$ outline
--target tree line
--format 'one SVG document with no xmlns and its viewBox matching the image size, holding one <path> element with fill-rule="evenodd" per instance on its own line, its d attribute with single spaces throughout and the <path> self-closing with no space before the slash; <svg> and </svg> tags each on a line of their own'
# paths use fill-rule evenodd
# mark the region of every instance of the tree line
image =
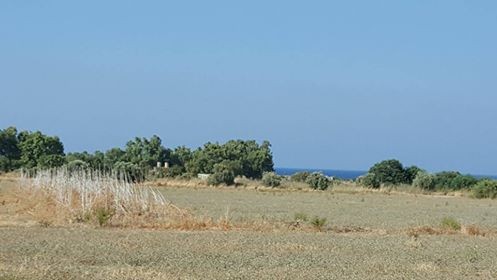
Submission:
<svg viewBox="0 0 497 280">
<path fill-rule="evenodd" d="M 83 152 L 65 153 L 63 144 L 58 136 L 49 136 L 39 132 L 19 131 L 14 127 L 9 127 L 0 131 L 0 172 L 7 172 L 19 169 L 46 169 L 64 166 L 70 170 L 86 168 L 126 174 L 130 180 L 139 181 L 149 178 L 176 177 L 191 178 L 203 173 L 209 174 L 208 179 L 209 184 L 217 185 L 221 184 L 232 185 L 238 175 L 253 179 L 262 179 L 262 183 L 271 187 L 279 186 L 282 178 L 274 173 L 274 167 L 271 145 L 267 140 L 260 144 L 253 140 L 231 140 L 223 144 L 210 142 L 194 150 L 184 146 L 180 146 L 173 149 L 164 147 L 161 138 L 155 135 L 148 139 L 137 137 L 127 142 L 123 149 L 118 147 L 110 149 L 105 152 L 97 151 L 93 153 Z M 373 164 L 366 175 L 357 179 L 358 183 L 371 188 L 394 185 L 411 185 L 427 191 L 441 191 L 470 190 L 478 197 L 497 197 L 497 181 L 487 178 L 480 179 L 454 171 L 446 171 L 432 174 L 416 166 L 404 167 L 400 161 L 392 159 Z M 326 190 L 333 182 L 323 174 L 302 172 L 293 175 L 289 180 L 306 183 L 314 189 Z M 168 162 L 169 168 L 156 168 L 158 161 L 162 164 Z"/>
<path fill-rule="evenodd" d="M 371 167 L 366 175 L 359 178 L 358 181 L 365 186 L 373 188 L 380 188 L 381 186 L 404 185 L 410 185 L 428 191 L 440 191 L 444 192 L 449 191 L 468 190 L 472 191 L 475 197 L 480 198 L 497 198 L 497 181 L 490 178 L 479 178 L 469 175 L 462 174 L 456 171 L 445 171 L 432 174 L 416 166 L 404 167 L 400 161 L 394 159 L 390 159 L 377 163 Z"/>
<path fill-rule="evenodd" d="M 93 153 L 83 152 L 65 153 L 63 144 L 58 136 L 48 136 L 38 131 L 34 132 L 26 131 L 19 132 L 15 127 L 9 127 L 0 131 L 0 171 L 7 172 L 22 168 L 27 169 L 45 169 L 65 166 L 69 169 L 88 168 L 109 171 L 123 172 L 133 180 L 139 181 L 149 177 L 193 177 L 201 173 L 211 174 L 214 179 L 213 183 L 222 183 L 231 184 L 238 175 L 253 179 L 260 179 L 265 172 L 272 172 L 274 166 L 271 145 L 267 140 L 260 144 L 253 140 L 231 140 L 223 144 L 210 142 L 194 150 L 183 146 L 172 149 L 164 146 L 160 137 L 155 135 L 150 138 L 137 137 L 127 142 L 124 149 L 118 147 L 110 149 L 105 152 L 97 151 Z M 161 164 L 168 163 L 169 168 L 156 168 L 159 161 Z"/>
</svg>

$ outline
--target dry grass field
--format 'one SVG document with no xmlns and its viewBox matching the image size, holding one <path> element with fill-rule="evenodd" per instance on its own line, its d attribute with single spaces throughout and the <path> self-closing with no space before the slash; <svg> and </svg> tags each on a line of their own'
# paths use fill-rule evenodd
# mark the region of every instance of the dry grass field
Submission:
<svg viewBox="0 0 497 280">
<path fill-rule="evenodd" d="M 41 223 L 35 219 L 31 208 L 25 206 L 20 198 L 10 192 L 17 187 L 15 181 L 3 179 L 0 184 L 0 279 L 497 279 L 497 218 L 497 201 L 472 199 L 465 197 L 435 196 L 413 194 L 349 191 L 342 189 L 331 191 L 273 191 L 265 189 L 227 188 L 158 187 L 165 197 L 179 207 L 189 209 L 196 215 L 214 218 L 225 217 L 234 226 L 225 228 L 204 228 L 200 230 L 177 230 L 103 227 L 83 224 L 53 225 Z M 327 218 L 321 231 L 308 227 L 294 227 L 303 216 Z M 462 230 L 443 229 L 441 220 L 450 216 L 462 224 Z M 266 227 L 236 227 L 249 223 L 273 225 Z"/>
</svg>

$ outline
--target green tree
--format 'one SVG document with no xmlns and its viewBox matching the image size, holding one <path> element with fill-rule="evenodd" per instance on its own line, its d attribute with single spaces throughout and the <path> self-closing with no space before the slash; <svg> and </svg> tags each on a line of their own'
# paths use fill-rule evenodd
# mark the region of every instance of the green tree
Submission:
<svg viewBox="0 0 497 280">
<path fill-rule="evenodd" d="M 116 163 L 125 161 L 125 153 L 122 149 L 118 148 L 113 148 L 107 151 L 106 151 L 104 156 L 103 163 L 105 169 L 108 170 L 112 170 L 116 164 Z"/>
<path fill-rule="evenodd" d="M 130 162 L 144 169 L 150 169 L 156 166 L 156 162 L 163 162 L 168 160 L 169 156 L 169 152 L 164 146 L 163 148 L 161 140 L 158 136 L 154 135 L 149 139 L 136 137 L 134 140 L 130 141 L 126 144 L 125 155 L 126 161 Z"/>
<path fill-rule="evenodd" d="M 405 172 L 406 182 L 408 184 L 412 184 L 414 180 L 418 174 L 418 173 L 423 171 L 422 169 L 416 166 L 411 166 L 407 168 L 406 168 L 404 172 Z"/>
<path fill-rule="evenodd" d="M 9 127 L 3 130 L 0 130 L 0 171 L 6 172 L 11 171 L 17 168 L 19 163 L 20 155 L 21 157 L 21 152 L 18 146 L 17 128 L 13 127 Z"/>
<path fill-rule="evenodd" d="M 374 176 L 376 181 L 378 181 L 382 184 L 395 184 L 408 183 L 408 179 L 406 173 L 402 164 L 398 160 L 393 159 L 389 160 L 386 160 L 378 163 L 371 167 L 368 173 L 370 176 Z"/>
<path fill-rule="evenodd" d="M 214 172 L 215 165 L 225 161 L 230 161 L 239 163 L 239 168 L 234 171 L 236 176 L 245 176 L 251 178 L 261 178 L 264 172 L 269 172 L 273 171 L 273 161 L 270 142 L 265 141 L 260 145 L 255 141 L 232 140 L 222 145 L 218 143 L 207 143 L 202 147 L 193 152 L 191 160 L 186 163 L 187 172 L 193 174 L 205 173 L 210 174 Z"/>
<path fill-rule="evenodd" d="M 62 143 L 57 136 L 47 136 L 38 131 L 33 133 L 24 131 L 18 135 L 19 143 L 19 148 L 21 152 L 20 160 L 22 167 L 29 168 L 49 168 L 61 166 L 65 163 L 64 153 L 64 148 Z"/>
<path fill-rule="evenodd" d="M 176 148 L 170 152 L 170 157 L 169 161 L 170 167 L 168 171 L 168 176 L 173 177 L 175 177 L 183 175 L 187 171 L 186 168 L 186 164 L 190 161 L 192 160 L 193 156 L 192 150 L 184 146 L 181 146 Z"/>
<path fill-rule="evenodd" d="M 223 153 L 221 145 L 217 143 L 209 143 L 211 142 L 205 144 L 202 148 L 199 148 L 193 152 L 191 160 L 186 163 L 186 168 L 188 173 L 194 174 L 198 174 L 202 173 L 207 174 L 212 174 L 214 171 L 214 166 L 219 163 L 226 159 Z"/>
</svg>

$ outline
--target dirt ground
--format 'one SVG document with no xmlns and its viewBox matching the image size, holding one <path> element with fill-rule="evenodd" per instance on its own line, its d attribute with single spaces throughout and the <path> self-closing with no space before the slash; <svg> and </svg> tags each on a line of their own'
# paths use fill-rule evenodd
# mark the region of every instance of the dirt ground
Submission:
<svg viewBox="0 0 497 280">
<path fill-rule="evenodd" d="M 345 232 L 330 231 L 316 232 L 282 230 L 262 231 L 240 230 L 213 230 L 193 231 L 128 229 L 91 226 L 49 226 L 34 220 L 28 209 L 19 209 L 23 199 L 9 192 L 15 187 L 15 180 L 4 180 L 0 184 L 0 279 L 497 279 L 497 235 L 475 236 L 458 232 L 447 234 L 409 234 L 404 229 L 414 226 L 438 226 L 442 217 L 451 216 L 464 224 L 473 224 L 489 230 L 496 229 L 497 222 L 494 218 L 497 208 L 497 202 L 489 200 L 477 200 L 461 197 L 439 197 L 373 193 L 369 194 L 355 194 L 324 192 L 259 192 L 255 190 L 212 188 L 201 189 L 183 188 L 162 188 L 163 192 L 169 200 L 182 207 L 188 207 L 198 214 L 215 216 L 227 214 L 234 220 L 264 219 L 291 223 L 296 213 L 326 217 L 328 227 L 358 227 L 371 229 L 367 231 Z"/>
</svg>

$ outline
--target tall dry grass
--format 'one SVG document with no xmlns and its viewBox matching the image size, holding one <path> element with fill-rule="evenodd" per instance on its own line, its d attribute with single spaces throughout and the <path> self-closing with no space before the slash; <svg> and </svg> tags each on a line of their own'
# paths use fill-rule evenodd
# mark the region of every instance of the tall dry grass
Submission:
<svg viewBox="0 0 497 280">
<path fill-rule="evenodd" d="M 66 169 L 55 169 L 53 170 L 38 171 L 33 176 L 26 172 L 22 172 L 20 187 L 30 189 L 28 190 L 42 192 L 53 197 L 58 204 L 69 211 L 78 211 L 84 214 L 93 211 L 96 207 L 103 206 L 114 209 L 117 214 L 125 214 L 137 212 L 145 212 L 162 207 L 169 204 L 161 193 L 149 187 L 139 187 L 128 180 L 124 176 L 96 171 L 84 170 L 70 171 Z"/>
<path fill-rule="evenodd" d="M 171 203 L 158 191 L 150 187 L 139 185 L 130 181 L 124 176 L 114 173 L 105 173 L 100 171 L 86 170 L 71 171 L 67 169 L 55 169 L 51 170 L 38 171 L 34 173 L 22 172 L 20 179 L 20 191 L 26 194 L 25 198 L 49 209 L 48 211 L 41 211 L 44 215 L 42 223 L 50 223 L 46 221 L 73 222 L 94 222 L 101 225 L 122 226 L 167 226 L 176 225 L 187 219 L 192 220 L 192 215 L 188 211 L 178 208 Z"/>
</svg>

